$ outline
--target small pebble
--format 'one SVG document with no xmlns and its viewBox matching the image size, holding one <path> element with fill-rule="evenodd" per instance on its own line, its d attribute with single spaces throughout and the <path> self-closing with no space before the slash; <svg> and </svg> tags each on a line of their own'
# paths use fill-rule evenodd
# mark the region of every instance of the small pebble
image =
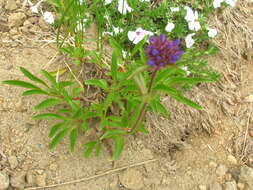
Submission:
<svg viewBox="0 0 253 190">
<path fill-rule="evenodd" d="M 244 190 L 245 186 L 245 184 L 238 182 L 240 183 L 237 183 L 238 190 Z"/>
<path fill-rule="evenodd" d="M 11 169 L 15 169 L 18 165 L 18 161 L 16 156 L 10 156 L 9 158 L 8 156 L 8 161 L 10 165 Z"/>
<path fill-rule="evenodd" d="M 215 161 L 210 161 L 209 164 L 210 167 L 215 168 L 217 167 L 217 163 L 213 162 Z"/>
<path fill-rule="evenodd" d="M 205 185 L 200 185 L 198 186 L 199 190 L 207 190 L 207 186 Z"/>
<path fill-rule="evenodd" d="M 46 173 L 42 173 L 44 174 L 38 175 L 36 177 L 36 184 L 40 187 L 46 186 Z"/>
<path fill-rule="evenodd" d="M 216 170 L 216 174 L 220 177 L 224 176 L 228 170 L 228 168 L 224 165 L 219 165 L 217 169 Z"/>
<path fill-rule="evenodd" d="M 5 190 L 8 189 L 10 181 L 8 175 L 0 171 L 0 188 L 1 190 Z"/>
<path fill-rule="evenodd" d="M 228 155 L 227 160 L 232 164 L 236 165 L 237 163 L 237 159 L 232 155 Z"/>
<path fill-rule="evenodd" d="M 237 186 L 235 181 L 230 181 L 232 182 L 226 182 L 224 186 L 225 187 L 224 190 L 237 190 Z"/>
<path fill-rule="evenodd" d="M 222 190 L 222 186 L 218 183 L 217 182 L 212 184 L 211 183 L 209 190 Z"/>
</svg>

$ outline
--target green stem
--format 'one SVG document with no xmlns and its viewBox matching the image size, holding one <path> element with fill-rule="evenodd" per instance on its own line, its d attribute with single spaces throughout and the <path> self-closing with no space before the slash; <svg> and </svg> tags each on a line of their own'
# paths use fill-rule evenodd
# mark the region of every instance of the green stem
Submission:
<svg viewBox="0 0 253 190">
<path fill-rule="evenodd" d="M 146 111 L 148 104 L 147 102 L 143 102 L 145 103 L 143 104 L 139 115 L 135 123 L 129 132 L 132 133 L 136 132 L 136 131 L 141 123 L 144 117 L 145 117 Z M 155 69 L 151 76 L 151 79 L 150 84 L 148 90 L 148 94 L 150 94 L 152 90 L 154 84 L 155 78 L 156 75 L 158 70 L 156 69 Z"/>
</svg>

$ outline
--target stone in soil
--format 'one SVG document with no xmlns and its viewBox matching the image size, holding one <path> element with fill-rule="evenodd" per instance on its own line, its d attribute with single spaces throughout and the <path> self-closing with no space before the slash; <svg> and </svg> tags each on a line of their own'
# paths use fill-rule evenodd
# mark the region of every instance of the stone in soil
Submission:
<svg viewBox="0 0 253 190">
<path fill-rule="evenodd" d="M 18 161 L 16 156 L 10 156 L 9 158 L 8 156 L 8 161 L 11 168 L 11 169 L 15 169 L 18 165 Z"/>
<path fill-rule="evenodd" d="M 0 171 L 0 190 L 3 190 L 8 189 L 9 185 L 10 181 L 9 183 L 9 176 L 6 174 Z"/>
<path fill-rule="evenodd" d="M 217 182 L 212 184 L 211 183 L 209 190 L 222 190 L 222 186 L 218 183 Z"/>
<path fill-rule="evenodd" d="M 237 163 L 237 159 L 232 155 L 228 155 L 227 159 L 231 164 L 236 165 Z"/>
<path fill-rule="evenodd" d="M 228 170 L 228 168 L 224 165 L 219 165 L 216 170 L 216 173 L 219 177 L 223 177 L 226 173 Z"/>
<path fill-rule="evenodd" d="M 200 190 L 207 190 L 208 189 L 207 185 L 199 185 L 198 188 Z"/>
<path fill-rule="evenodd" d="M 17 9 L 17 5 L 15 1 L 16 0 L 7 0 L 5 8 L 10 11 L 14 11 L 13 10 Z"/>
<path fill-rule="evenodd" d="M 38 175 L 36 177 L 36 184 L 41 187 L 46 186 L 46 173 L 42 173 L 44 174 Z"/>
<path fill-rule="evenodd" d="M 119 177 L 121 184 L 128 189 L 133 190 L 138 190 L 143 188 L 144 186 L 143 177 L 141 173 L 142 172 L 140 172 L 136 169 L 130 168 L 132 169 L 128 169 L 122 173 Z"/>
<path fill-rule="evenodd" d="M 239 180 L 241 182 L 246 183 L 250 186 L 248 187 L 252 187 L 253 190 L 253 169 L 245 165 L 243 166 L 242 166 L 240 171 Z"/>
<path fill-rule="evenodd" d="M 23 189 L 25 186 L 25 173 L 23 172 L 19 172 L 21 173 L 15 173 L 15 174 L 11 176 L 10 181 L 11 186 L 18 189 Z"/>
<path fill-rule="evenodd" d="M 23 23 L 26 17 L 26 16 L 25 14 L 21 12 L 16 12 L 18 13 L 12 13 L 8 18 L 8 23 L 10 28 L 17 27 L 21 26 Z"/>
<path fill-rule="evenodd" d="M 229 181 L 231 182 L 226 182 L 224 186 L 224 190 L 237 190 L 237 185 L 235 181 Z"/>
<path fill-rule="evenodd" d="M 28 185 L 32 186 L 36 184 L 35 176 L 33 172 L 32 171 L 28 171 L 26 175 L 26 181 L 28 184 Z"/>
</svg>

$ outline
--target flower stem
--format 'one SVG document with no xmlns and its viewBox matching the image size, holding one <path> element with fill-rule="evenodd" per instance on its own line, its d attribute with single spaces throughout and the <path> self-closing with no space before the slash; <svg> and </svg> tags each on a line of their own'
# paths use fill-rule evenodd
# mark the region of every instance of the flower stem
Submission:
<svg viewBox="0 0 253 190">
<path fill-rule="evenodd" d="M 136 132 L 136 131 L 141 123 L 143 119 L 144 118 L 146 113 L 146 109 L 148 105 L 148 102 L 144 102 L 144 104 L 143 104 L 139 115 L 135 123 L 129 132 L 132 133 Z M 152 90 L 154 84 L 155 78 L 156 75 L 158 70 L 156 69 L 152 72 L 150 84 L 148 90 L 148 94 L 150 94 Z"/>
</svg>

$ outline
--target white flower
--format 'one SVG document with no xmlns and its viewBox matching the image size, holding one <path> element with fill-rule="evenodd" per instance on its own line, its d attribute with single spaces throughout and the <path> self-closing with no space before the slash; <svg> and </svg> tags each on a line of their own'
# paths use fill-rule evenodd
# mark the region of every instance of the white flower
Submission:
<svg viewBox="0 0 253 190">
<path fill-rule="evenodd" d="M 198 12 L 196 11 L 194 12 L 191 8 L 186 6 L 185 8 L 187 12 L 185 17 L 184 17 L 186 21 L 190 22 L 191 21 L 197 20 L 198 18 Z"/>
<path fill-rule="evenodd" d="M 142 2 L 150 2 L 150 0 L 139 0 Z"/>
<path fill-rule="evenodd" d="M 188 48 L 190 48 L 195 42 L 192 38 L 193 35 L 194 37 L 195 33 L 190 33 L 192 34 L 188 34 L 185 39 L 187 49 Z"/>
<path fill-rule="evenodd" d="M 189 71 L 187 66 L 184 66 L 180 68 L 185 71 L 187 76 L 191 74 L 191 72 Z"/>
<path fill-rule="evenodd" d="M 34 6 L 30 7 L 31 12 L 34 13 L 38 14 L 39 13 L 38 9 L 40 5 L 43 0 L 40 1 L 36 4 Z"/>
<path fill-rule="evenodd" d="M 237 0 L 226 0 L 224 1 L 232 7 L 234 7 L 236 4 Z"/>
<path fill-rule="evenodd" d="M 142 39 L 143 40 L 146 35 L 151 35 L 149 36 L 153 35 L 153 32 L 148 31 L 141 29 L 143 28 L 139 28 L 135 31 L 130 31 L 128 32 L 128 36 L 129 40 L 133 42 L 135 44 L 139 43 Z"/>
<path fill-rule="evenodd" d="M 54 17 L 52 13 L 47 11 L 43 13 L 43 17 L 46 22 L 50 24 L 53 24 L 54 22 Z"/>
<path fill-rule="evenodd" d="M 111 3 L 113 1 L 111 0 L 105 0 L 105 5 L 107 5 Z"/>
<path fill-rule="evenodd" d="M 165 28 L 165 31 L 170 32 L 175 28 L 175 24 L 171 22 L 168 22 L 168 23 Z"/>
<path fill-rule="evenodd" d="M 84 33 L 85 31 L 84 24 L 85 26 L 85 23 L 89 20 L 87 19 L 83 19 L 83 22 L 79 21 L 81 20 L 77 21 L 77 25 L 75 29 L 75 32 L 78 32 L 83 30 Z"/>
<path fill-rule="evenodd" d="M 208 35 L 210 38 L 214 38 L 217 34 L 218 33 L 217 29 L 207 28 L 208 30 Z"/>
<path fill-rule="evenodd" d="M 132 10 L 132 8 L 128 5 L 127 0 L 119 0 L 118 3 L 118 10 L 120 13 L 125 15 L 127 12 L 131 12 Z"/>
<path fill-rule="evenodd" d="M 220 4 L 225 0 L 214 0 L 213 2 L 213 6 L 214 8 L 218 8 L 222 5 Z"/>
<path fill-rule="evenodd" d="M 172 7 L 169 9 L 173 12 L 178 12 L 179 11 L 179 7 Z"/>
<path fill-rule="evenodd" d="M 125 59 L 127 55 L 127 52 L 123 50 L 122 51 L 122 55 L 123 59 Z"/>
<path fill-rule="evenodd" d="M 107 35 L 107 34 L 112 36 L 115 35 L 119 34 L 120 33 L 124 31 L 120 28 L 118 27 L 114 27 L 113 25 L 113 32 L 103 32 L 103 35 Z"/>
<path fill-rule="evenodd" d="M 190 30 L 194 30 L 197 31 L 201 29 L 200 23 L 197 21 L 191 21 L 189 22 L 188 23 L 188 27 Z"/>
</svg>

